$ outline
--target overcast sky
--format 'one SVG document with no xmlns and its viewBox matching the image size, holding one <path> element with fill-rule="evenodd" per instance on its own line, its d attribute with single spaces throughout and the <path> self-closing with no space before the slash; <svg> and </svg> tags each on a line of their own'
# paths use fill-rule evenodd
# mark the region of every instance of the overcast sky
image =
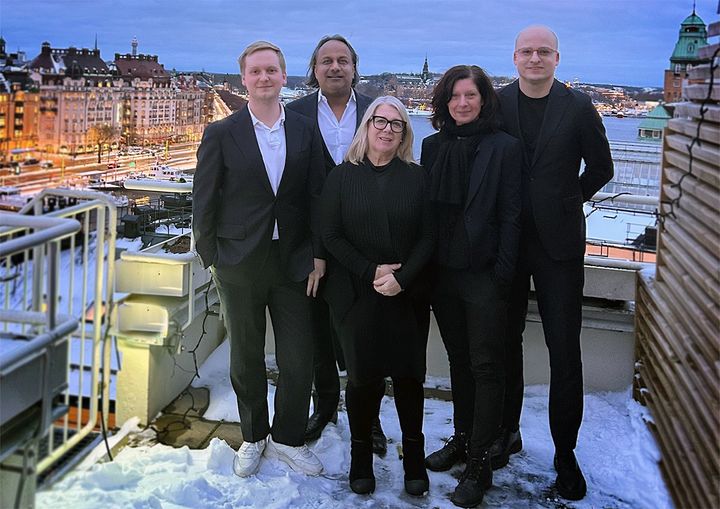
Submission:
<svg viewBox="0 0 720 509">
<path fill-rule="evenodd" d="M 561 59 L 557 74 L 562 80 L 662 87 L 663 75 L 678 37 L 679 25 L 692 11 L 692 0 L 322 0 L 316 1 L 262 0 L 0 0 L 0 32 L 6 41 L 8 51 L 24 50 L 30 59 L 39 53 L 42 41 L 49 41 L 53 47 L 93 47 L 96 33 L 102 57 L 110 61 L 116 52 L 130 53 L 133 35 L 139 40 L 139 52 L 157 55 L 167 69 L 238 73 L 236 58 L 247 44 L 261 38 L 277 43 L 284 51 L 290 75 L 305 75 L 310 54 L 320 36 L 339 32 L 349 38 L 360 56 L 360 73 L 374 74 L 386 71 L 420 72 L 426 53 L 431 71 L 440 72 L 457 63 L 479 64 L 493 75 L 513 75 L 512 54 L 515 34 L 528 24 L 547 24 L 559 35 Z M 697 0 L 696 13 L 708 24 L 717 19 L 718 0 Z"/>
</svg>

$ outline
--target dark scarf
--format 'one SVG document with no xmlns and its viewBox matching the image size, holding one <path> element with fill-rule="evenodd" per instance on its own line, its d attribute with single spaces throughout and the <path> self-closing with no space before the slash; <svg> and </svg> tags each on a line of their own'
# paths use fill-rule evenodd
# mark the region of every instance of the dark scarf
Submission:
<svg viewBox="0 0 720 509">
<path fill-rule="evenodd" d="M 483 135 L 490 130 L 478 120 L 458 127 L 452 119 L 444 125 L 440 132 L 441 138 L 436 158 L 430 169 L 430 199 L 435 205 L 435 212 L 438 229 L 436 260 L 441 265 L 462 270 L 469 266 L 469 242 L 462 218 L 464 205 L 467 197 L 471 170 L 476 149 Z"/>
<path fill-rule="evenodd" d="M 459 126 L 451 119 L 441 129 L 441 141 L 434 163 L 430 169 L 431 180 L 430 191 L 431 200 L 440 204 L 460 207 L 464 204 L 467 194 L 469 179 L 474 153 L 483 134 L 489 130 L 479 120 Z"/>
</svg>

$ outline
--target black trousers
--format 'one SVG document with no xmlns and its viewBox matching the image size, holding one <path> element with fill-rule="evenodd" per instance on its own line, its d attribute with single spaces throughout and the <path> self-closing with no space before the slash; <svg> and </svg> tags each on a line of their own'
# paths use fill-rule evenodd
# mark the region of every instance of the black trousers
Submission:
<svg viewBox="0 0 720 509">
<path fill-rule="evenodd" d="M 504 292 L 490 270 L 475 273 L 439 267 L 438 272 L 438 284 L 433 309 L 448 356 L 453 400 L 454 424 L 456 433 L 466 433 L 470 438 L 470 453 L 479 453 L 489 448 L 496 435 L 502 419 L 505 376 L 504 371 L 504 331 L 506 308 Z"/>
<path fill-rule="evenodd" d="M 580 342 L 584 277 L 584 261 L 582 257 L 568 261 L 558 261 L 551 259 L 541 244 L 537 234 L 524 232 L 521 242 L 519 261 L 515 279 L 512 286 L 508 312 L 508 322 L 506 352 L 506 394 L 504 406 L 503 426 L 511 430 L 518 430 L 524 392 L 522 339 L 525 327 L 531 275 L 534 282 L 538 306 L 550 359 L 550 372 L 549 419 L 551 432 L 557 452 L 571 451 L 575 448 L 583 411 L 583 381 Z"/>
<path fill-rule="evenodd" d="M 382 377 L 362 385 L 356 385 L 352 381 L 348 381 L 345 394 L 350 430 L 352 439 L 367 442 L 371 442 L 371 424 L 378 417 L 381 401 L 385 391 L 385 381 Z M 422 436 L 422 431 L 424 400 L 424 393 L 422 383 L 418 380 L 413 378 L 393 377 L 393 393 L 403 438 L 418 439 Z"/>
<path fill-rule="evenodd" d="M 284 275 L 280 261 L 278 247 L 274 241 L 270 254 L 260 267 L 225 267 L 212 269 L 219 295 L 230 345 L 230 377 L 236 395 L 244 441 L 256 442 L 271 433 L 274 440 L 285 445 L 298 446 L 303 444 L 308 415 L 313 365 L 312 302 L 306 295 L 306 282 L 293 282 Z M 271 430 L 267 402 L 267 379 L 264 353 L 266 324 L 266 308 L 269 308 L 275 336 L 276 357 L 279 373 L 274 403 L 275 412 Z"/>
<path fill-rule="evenodd" d="M 313 310 L 314 334 L 314 356 L 313 379 L 315 402 L 314 411 L 329 417 L 334 413 L 338 406 L 340 394 L 340 384 L 338 372 L 338 361 L 343 366 L 341 350 L 335 334 L 328 305 L 323 298 L 318 297 L 312 302 Z"/>
</svg>

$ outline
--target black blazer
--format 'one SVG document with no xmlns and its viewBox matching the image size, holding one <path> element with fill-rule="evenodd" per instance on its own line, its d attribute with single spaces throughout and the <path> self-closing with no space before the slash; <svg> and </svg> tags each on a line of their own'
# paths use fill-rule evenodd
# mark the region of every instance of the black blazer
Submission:
<svg viewBox="0 0 720 509">
<path fill-rule="evenodd" d="M 523 154 L 523 186 L 527 186 L 530 197 L 534 222 L 542 245 L 553 259 L 561 261 L 583 256 L 585 249 L 585 219 L 582 206 L 613 177 L 613 164 L 602 120 L 592 104 L 590 97 L 555 80 L 550 91 L 543 122 L 532 159 Z M 523 141 L 519 123 L 518 104 L 519 83 L 515 81 L 499 91 L 504 128 L 508 133 Z M 585 160 L 585 170 L 579 175 L 581 160 Z"/>
<path fill-rule="evenodd" d="M 286 162 L 276 197 L 273 192 L 266 171 L 248 109 L 244 108 L 225 118 L 206 127 L 197 155 L 198 162 L 193 185 L 193 232 L 197 251 L 205 267 L 212 265 L 219 267 L 241 266 L 252 271 L 263 262 L 270 248 L 275 219 L 278 223 L 281 263 L 291 281 L 303 281 L 313 269 L 313 256 L 325 258 L 319 236 L 313 236 L 317 202 L 322 191 L 325 175 L 321 141 L 312 123 L 300 114 L 285 110 Z"/>
<path fill-rule="evenodd" d="M 319 130 L 317 118 L 318 102 L 318 91 L 315 92 L 293 101 L 286 105 L 287 109 L 295 111 L 311 119 L 314 123 L 315 127 Z M 359 93 L 355 91 L 356 106 L 357 110 L 356 131 L 367 108 L 373 100 L 371 97 Z M 323 139 L 322 147 L 324 152 L 326 168 L 328 174 L 336 165 Z"/>
<path fill-rule="evenodd" d="M 479 270 L 489 267 L 493 267 L 495 276 L 503 283 L 509 284 L 513 279 L 519 249 L 521 197 L 520 191 L 521 149 L 518 140 L 501 131 L 497 131 L 483 136 L 476 150 L 470 176 L 469 188 L 464 209 L 464 222 L 471 249 L 470 260 L 472 270 Z M 422 166 L 431 172 L 443 134 L 436 133 L 425 138 L 422 143 L 421 162 Z"/>
</svg>

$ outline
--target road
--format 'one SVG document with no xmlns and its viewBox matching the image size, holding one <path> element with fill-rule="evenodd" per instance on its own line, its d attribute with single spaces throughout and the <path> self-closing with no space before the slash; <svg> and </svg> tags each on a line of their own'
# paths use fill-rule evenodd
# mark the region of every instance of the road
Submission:
<svg viewBox="0 0 720 509">
<path fill-rule="evenodd" d="M 0 186 L 11 186 L 19 188 L 22 195 L 32 195 L 45 188 L 65 186 L 83 188 L 88 186 L 91 180 L 104 180 L 108 182 L 122 180 L 131 173 L 149 173 L 153 164 L 158 161 L 164 164 L 183 169 L 191 169 L 195 167 L 197 143 L 188 142 L 175 144 L 168 148 L 168 160 L 162 160 L 158 157 L 151 154 L 129 155 L 120 156 L 115 152 L 103 157 L 103 163 L 97 164 L 97 155 L 88 154 L 72 158 L 63 156 L 59 156 L 52 159 L 54 164 L 53 168 L 42 168 L 38 165 L 22 166 L 20 175 L 15 175 L 13 168 L 0 168 Z M 117 168 L 108 169 L 108 162 L 118 164 Z"/>
</svg>

